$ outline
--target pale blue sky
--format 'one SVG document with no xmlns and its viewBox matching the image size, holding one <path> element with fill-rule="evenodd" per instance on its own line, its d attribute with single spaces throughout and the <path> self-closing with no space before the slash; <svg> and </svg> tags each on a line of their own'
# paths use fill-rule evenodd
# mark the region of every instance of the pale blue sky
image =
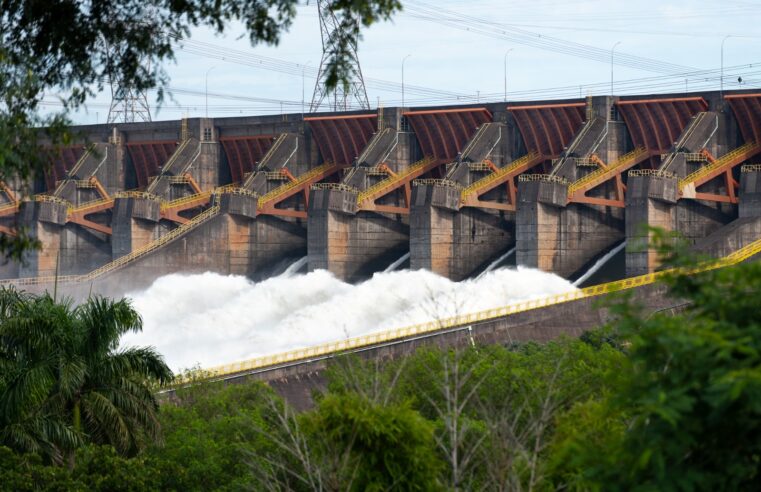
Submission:
<svg viewBox="0 0 761 492">
<path fill-rule="evenodd" d="M 450 0 L 403 0 L 406 9 L 391 21 L 367 29 L 358 50 L 371 104 L 400 105 L 401 59 L 411 53 L 405 64 L 406 101 L 408 106 L 458 101 L 502 100 L 504 88 L 504 53 L 512 48 L 508 61 L 508 100 L 567 97 L 610 92 L 610 50 L 616 42 L 615 94 L 660 92 L 718 88 L 722 39 L 729 34 L 724 50 L 725 88 L 735 88 L 738 75 L 744 78 L 743 88 L 761 87 L 761 31 L 756 27 L 761 21 L 761 1 L 749 0 L 532 0 L 474 0 L 469 2 Z M 314 1 L 299 8 L 299 16 L 278 47 L 250 46 L 239 28 L 233 27 L 226 37 L 216 37 L 207 31 L 195 30 L 191 41 L 209 44 L 194 44 L 194 49 L 178 50 L 176 63 L 168 66 L 172 87 L 192 92 L 178 93 L 160 109 L 152 108 L 154 120 L 176 119 L 183 115 L 203 116 L 205 112 L 205 75 L 208 69 L 209 116 L 226 116 L 279 113 L 281 105 L 286 112 L 300 112 L 303 82 L 307 107 L 314 87 L 314 73 L 322 55 L 316 6 Z M 102 94 L 74 117 L 76 123 L 105 122 L 111 94 Z M 644 58 L 635 64 L 663 62 L 652 71 L 620 65 L 628 54 Z M 557 51 L 589 51 L 571 42 L 598 49 L 595 60 Z M 264 64 L 260 56 L 284 61 L 288 74 L 259 68 L 279 64 L 274 60 Z M 414 85 L 446 92 L 426 94 L 412 90 Z M 710 70 L 711 74 L 673 75 L 694 70 Z M 453 19 L 468 21 L 459 28 L 450 27 Z M 384 81 L 393 82 L 392 90 L 380 90 Z M 549 44 L 551 49 L 541 49 L 536 44 Z M 515 29 L 525 30 L 517 38 Z M 237 100 L 216 95 L 237 96 Z"/>
</svg>

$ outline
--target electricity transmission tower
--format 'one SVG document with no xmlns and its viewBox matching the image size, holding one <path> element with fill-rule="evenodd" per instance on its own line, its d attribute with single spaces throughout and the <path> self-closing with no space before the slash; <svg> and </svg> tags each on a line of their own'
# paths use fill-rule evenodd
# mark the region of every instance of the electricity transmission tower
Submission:
<svg viewBox="0 0 761 492">
<path fill-rule="evenodd" d="M 352 109 L 370 109 L 368 98 L 356 50 L 356 41 L 353 37 L 349 47 L 350 57 L 348 61 L 349 69 L 349 79 L 346 87 L 340 82 L 334 90 L 328 91 L 326 87 L 326 82 L 328 75 L 328 61 L 332 53 L 337 51 L 341 27 L 335 15 L 330 9 L 330 0 L 318 0 L 317 4 L 320 22 L 322 45 L 322 55 L 314 92 L 309 112 L 317 112 L 323 104 L 333 111 L 338 111 Z"/>
<path fill-rule="evenodd" d="M 116 75 L 111 77 L 111 90 L 112 98 L 107 119 L 107 123 L 124 123 L 141 121 L 150 122 L 151 118 L 146 92 L 137 90 L 133 87 L 124 84 L 120 76 Z"/>
</svg>

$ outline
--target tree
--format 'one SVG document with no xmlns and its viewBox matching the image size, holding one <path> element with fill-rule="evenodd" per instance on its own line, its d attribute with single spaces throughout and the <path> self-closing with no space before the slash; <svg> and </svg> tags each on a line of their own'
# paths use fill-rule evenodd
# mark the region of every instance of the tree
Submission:
<svg viewBox="0 0 761 492">
<path fill-rule="evenodd" d="M 758 295 L 761 290 L 761 263 L 751 262 L 690 275 L 679 269 L 666 277 L 670 297 L 687 301 L 684 312 L 676 315 L 659 313 L 646 317 L 633 302 L 624 301 L 615 306 L 619 318 L 612 327 L 627 354 L 627 364 L 623 366 L 619 380 L 601 400 L 585 402 L 566 417 L 553 450 L 557 486 L 584 490 L 756 490 L 761 482 L 761 313 L 758 309 Z M 695 267 L 695 259 L 674 250 L 674 246 L 661 242 L 657 247 L 667 255 L 669 265 Z"/>
<path fill-rule="evenodd" d="M 161 100 L 168 79 L 162 63 L 173 59 L 176 45 L 189 35 L 192 27 L 206 26 L 218 33 L 224 32 L 232 21 L 241 21 L 252 44 L 262 43 L 277 44 L 283 32 L 289 28 L 296 14 L 297 0 L 156 0 L 149 2 L 130 0 L 116 2 L 104 0 L 52 0 L 43 2 L 32 0 L 0 0 L 0 180 L 11 182 L 17 179 L 28 184 L 29 178 L 48 165 L 40 143 L 55 147 L 70 144 L 75 138 L 67 128 L 69 112 L 78 108 L 111 80 L 119 80 L 124 85 L 140 90 L 158 87 Z M 379 20 L 386 19 L 402 7 L 399 0 L 333 0 L 332 9 L 344 29 L 329 63 L 328 84 L 346 83 L 346 60 L 351 45 L 359 36 L 356 20 L 365 27 Z M 40 246 L 21 229 L 15 238 L 2 236 L 0 247 L 13 257 L 20 258 L 24 249 Z M 40 102 L 47 91 L 61 94 L 62 111 L 50 116 L 40 115 Z"/>
<path fill-rule="evenodd" d="M 126 333 L 142 330 L 141 318 L 127 300 L 114 301 L 100 297 L 92 297 L 79 306 L 73 308 L 70 302 L 57 302 L 47 294 L 38 297 L 26 296 L 7 289 L 0 293 L 0 298 L 15 298 L 17 302 L 5 311 L 0 322 L 0 442 L 16 450 L 42 453 L 59 462 L 65 453 L 72 465 L 75 449 L 83 442 L 111 444 L 122 454 L 132 453 L 160 437 L 160 427 L 157 416 L 158 404 L 152 391 L 154 383 L 162 384 L 170 381 L 174 375 L 153 348 L 119 348 L 120 337 Z"/>
</svg>

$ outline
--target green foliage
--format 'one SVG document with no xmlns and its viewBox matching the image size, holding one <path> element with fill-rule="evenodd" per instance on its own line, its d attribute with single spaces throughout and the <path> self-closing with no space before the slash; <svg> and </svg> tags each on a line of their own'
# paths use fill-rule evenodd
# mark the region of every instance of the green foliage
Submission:
<svg viewBox="0 0 761 492">
<path fill-rule="evenodd" d="M 174 377 L 160 355 L 151 348 L 118 348 L 121 335 L 142 329 L 142 320 L 127 300 L 114 301 L 96 296 L 75 308 L 68 302 L 57 302 L 47 294 L 32 296 L 9 289 L 1 289 L 0 294 L 0 442 L 19 451 L 40 453 L 59 463 L 65 453 L 72 459 L 74 450 L 84 442 L 111 444 L 122 454 L 132 453 L 159 438 L 158 406 L 150 387 L 155 382 L 162 384 L 170 381 Z"/>
<path fill-rule="evenodd" d="M 311 439 L 321 442 L 327 452 L 345 453 L 351 475 L 342 477 L 342 480 L 351 484 L 350 490 L 365 491 L 400 490 L 413 491 L 440 490 L 438 479 L 440 464 L 436 457 L 432 424 L 406 405 L 377 405 L 357 395 L 347 394 L 343 395 L 329 395 L 320 401 L 316 410 L 304 416 L 306 430 Z"/>
<path fill-rule="evenodd" d="M 146 459 L 150 466 L 161 477 L 160 490 L 196 491 L 217 490 L 240 490 L 253 481 L 250 460 L 256 460 L 259 453 L 267 452 L 271 445 L 255 429 L 265 427 L 264 415 L 269 409 L 268 400 L 275 397 L 271 389 L 260 383 L 226 386 L 214 383 L 203 383 L 178 391 L 172 402 L 167 402 L 162 406 L 161 421 L 165 439 L 164 445 L 150 448 Z"/>
</svg>

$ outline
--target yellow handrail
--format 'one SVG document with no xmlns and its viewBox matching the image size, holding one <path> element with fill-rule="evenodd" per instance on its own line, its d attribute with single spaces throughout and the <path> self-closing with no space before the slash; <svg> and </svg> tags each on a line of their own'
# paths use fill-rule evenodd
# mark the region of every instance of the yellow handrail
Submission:
<svg viewBox="0 0 761 492">
<path fill-rule="evenodd" d="M 55 196 L 43 194 L 38 194 L 33 197 L 33 200 L 37 202 L 43 202 L 54 203 L 68 206 L 67 209 L 72 206 L 71 202 L 61 198 Z"/>
<path fill-rule="evenodd" d="M 758 150 L 761 146 L 755 142 L 749 142 L 717 159 L 716 161 L 695 171 L 679 181 L 679 189 L 682 190 L 686 186 L 693 183 L 716 170 L 726 165 L 743 154 L 754 150 Z"/>
<path fill-rule="evenodd" d="M 206 199 L 210 197 L 212 193 L 209 191 L 191 195 L 170 201 L 162 201 L 159 209 L 163 212 L 169 209 L 179 207 L 188 203 Z"/>
<path fill-rule="evenodd" d="M 77 281 L 82 282 L 90 281 L 100 276 L 118 269 L 131 262 L 152 252 L 207 221 L 218 214 L 220 207 L 215 205 L 198 215 L 188 222 L 176 228 L 152 242 L 140 248 L 80 277 Z"/>
<path fill-rule="evenodd" d="M 311 170 L 301 175 L 294 181 L 282 185 L 260 197 L 258 203 L 258 208 L 262 208 L 269 202 L 273 201 L 297 187 L 302 185 L 311 179 L 325 172 L 335 165 L 331 163 L 326 163 Z"/>
<path fill-rule="evenodd" d="M 312 358 L 373 345 L 449 328 L 471 324 L 581 299 L 595 297 L 654 283 L 658 279 L 677 270 L 667 270 L 654 273 L 603 284 L 552 296 L 516 303 L 506 306 L 482 311 L 380 332 L 271 355 L 264 356 L 244 361 L 217 366 L 206 370 L 213 378 L 280 364 L 296 362 Z M 758 240 L 719 260 L 710 261 L 692 269 L 682 271 L 688 274 L 696 273 L 733 265 L 741 262 L 761 253 L 761 240 Z"/>
<path fill-rule="evenodd" d="M 411 165 L 405 170 L 391 177 L 385 179 L 368 188 L 357 195 L 357 204 L 359 205 L 383 190 L 390 187 L 422 169 L 435 160 L 431 157 L 426 157 Z"/>
<path fill-rule="evenodd" d="M 139 191 L 121 191 L 114 194 L 114 198 L 135 198 L 151 200 L 156 201 L 162 201 L 161 197 L 157 195 L 151 193 Z"/>
<path fill-rule="evenodd" d="M 533 151 L 504 166 L 497 171 L 480 179 L 463 189 L 461 196 L 461 201 L 464 201 L 467 196 L 477 193 L 481 189 L 511 173 L 535 159 L 539 157 L 538 153 Z"/>
<path fill-rule="evenodd" d="M 626 154 L 615 161 L 605 169 L 601 168 L 594 171 L 575 181 L 569 185 L 568 192 L 569 198 L 577 191 L 595 180 L 602 179 L 607 175 L 614 175 L 617 169 L 641 158 L 648 153 L 647 149 L 639 147 Z"/>
<path fill-rule="evenodd" d="M 0 285 L 10 285 L 23 286 L 58 283 L 74 283 L 89 282 L 103 275 L 116 270 L 131 262 L 152 252 L 209 220 L 218 214 L 220 210 L 219 205 L 214 205 L 184 224 L 174 229 L 168 233 L 136 250 L 90 272 L 82 275 L 52 276 L 0 280 Z"/>
<path fill-rule="evenodd" d="M 77 206 L 73 206 L 69 207 L 68 212 L 71 213 L 80 213 L 85 211 L 89 209 L 94 209 L 98 208 L 103 205 L 108 204 L 114 204 L 114 198 L 109 198 L 107 199 L 98 199 L 86 202 L 82 204 Z"/>
</svg>

